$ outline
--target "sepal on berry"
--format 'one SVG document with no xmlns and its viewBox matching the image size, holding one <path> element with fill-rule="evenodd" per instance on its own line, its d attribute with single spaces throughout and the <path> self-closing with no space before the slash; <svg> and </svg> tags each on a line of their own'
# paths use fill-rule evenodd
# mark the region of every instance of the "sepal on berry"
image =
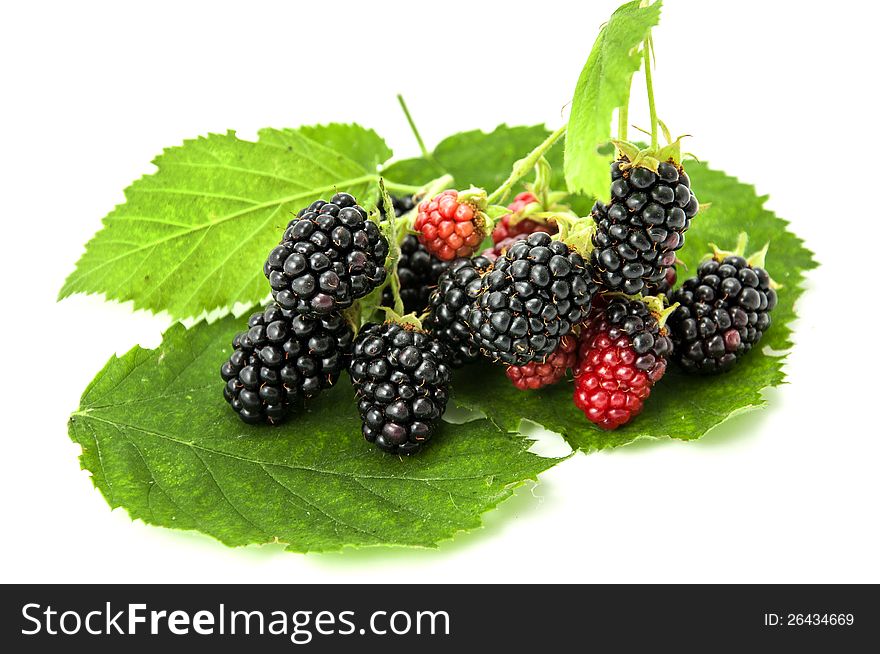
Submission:
<svg viewBox="0 0 880 654">
<path fill-rule="evenodd" d="M 660 162 L 670 162 L 681 168 L 682 163 L 681 140 L 690 135 L 682 135 L 663 146 L 641 148 L 636 144 L 624 140 L 612 139 L 612 143 L 616 146 L 621 155 L 627 158 L 628 162 L 621 164 L 621 170 L 638 167 L 646 168 L 657 174 Z"/>
<path fill-rule="evenodd" d="M 714 243 L 709 243 L 713 253 L 705 255 L 704 260 L 713 259 L 718 262 L 720 262 L 727 257 L 732 256 L 743 257 L 748 265 L 753 268 L 759 268 L 766 269 L 766 257 L 769 250 L 769 242 L 764 245 L 760 250 L 756 251 L 747 257 L 745 255 L 749 239 L 747 232 L 741 232 L 738 236 L 735 250 L 732 251 L 722 250 Z M 781 289 L 782 285 L 770 278 L 770 288 L 777 290 Z"/>
</svg>

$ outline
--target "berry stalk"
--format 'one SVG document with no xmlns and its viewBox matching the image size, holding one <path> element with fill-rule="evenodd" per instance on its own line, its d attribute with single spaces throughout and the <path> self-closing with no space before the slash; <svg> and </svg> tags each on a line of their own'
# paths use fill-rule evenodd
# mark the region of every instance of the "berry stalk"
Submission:
<svg viewBox="0 0 880 654">
<path fill-rule="evenodd" d="M 515 162 L 510 176 L 494 191 L 489 195 L 487 200 L 488 204 L 494 204 L 502 200 L 509 192 L 518 181 L 531 172 L 533 168 L 540 159 L 565 133 L 567 125 L 563 125 L 550 135 L 547 138 L 525 157 Z"/>
<path fill-rule="evenodd" d="M 400 258 L 400 245 L 401 239 L 398 235 L 398 219 L 395 214 L 391 197 L 387 190 L 384 179 L 380 178 L 379 182 L 381 199 L 386 210 L 387 237 L 389 244 L 389 252 L 386 262 L 386 269 L 389 273 L 388 278 L 390 284 L 395 312 L 401 316 L 404 312 L 404 305 L 400 293 L 400 281 L 397 269 L 397 264 Z"/>
<path fill-rule="evenodd" d="M 645 76 L 651 125 L 651 146 L 652 150 L 656 150 L 659 146 L 658 127 L 658 119 L 656 110 L 653 86 L 651 63 L 652 49 L 652 43 L 650 35 L 644 42 L 643 52 L 645 69 Z"/>
<path fill-rule="evenodd" d="M 420 149 L 421 154 L 424 158 L 429 159 L 430 155 L 410 113 L 402 94 L 397 94 L 397 99 L 416 140 Z"/>
</svg>

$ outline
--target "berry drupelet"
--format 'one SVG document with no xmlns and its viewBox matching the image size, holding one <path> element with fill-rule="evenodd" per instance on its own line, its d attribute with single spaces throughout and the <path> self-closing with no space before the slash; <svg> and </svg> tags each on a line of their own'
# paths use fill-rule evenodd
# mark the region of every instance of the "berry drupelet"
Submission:
<svg viewBox="0 0 880 654">
<path fill-rule="evenodd" d="M 668 161 L 659 162 L 656 171 L 640 166 L 631 166 L 628 158 L 624 156 L 611 165 L 611 202 L 606 208 L 598 204 L 593 213 L 596 224 L 591 259 L 595 280 L 603 290 L 637 294 L 663 281 L 667 268 L 675 263 L 675 252 L 684 245 L 684 236 L 699 208 L 698 202 L 690 188 L 690 180 L 681 165 Z"/>
<path fill-rule="evenodd" d="M 436 289 L 431 293 L 429 302 L 430 310 L 424 326 L 449 349 L 450 364 L 456 368 L 479 358 L 479 348 L 474 344 L 467 322 L 471 303 L 478 297 L 481 286 L 481 277 L 491 265 L 491 260 L 480 256 L 473 258 L 460 258 L 452 262 L 447 271 L 440 276 Z"/>
<path fill-rule="evenodd" d="M 677 270 L 674 264 L 665 268 L 663 280 L 655 284 L 647 284 L 643 294 L 648 295 L 669 295 L 676 283 L 677 279 Z"/>
<path fill-rule="evenodd" d="M 414 223 L 414 230 L 419 232 L 419 240 L 431 254 L 443 261 L 450 261 L 458 257 L 467 257 L 472 255 L 483 240 L 486 221 L 485 216 L 478 205 L 459 196 L 459 192 L 455 190 L 446 190 L 434 197 L 420 203 L 419 211 Z"/>
<path fill-rule="evenodd" d="M 688 279 L 669 298 L 680 305 L 668 320 L 675 347 L 675 358 L 688 372 L 715 373 L 729 370 L 746 353 L 759 342 L 771 323 L 771 312 L 777 304 L 777 293 L 767 272 L 762 266 L 765 250 L 759 253 L 759 259 L 748 260 L 737 254 L 716 252 L 716 257 L 703 262 L 698 268 L 696 276 Z"/>
<path fill-rule="evenodd" d="M 513 244 L 483 277 L 478 297 L 472 305 L 467 320 L 474 342 L 486 357 L 511 365 L 523 365 L 533 362 L 543 362 L 558 348 L 560 340 L 588 315 L 595 289 L 584 261 L 580 254 L 561 241 L 551 239 L 549 234 L 537 232 Z"/>
<path fill-rule="evenodd" d="M 662 324 L 663 315 L 651 310 L 645 301 L 614 297 L 607 300 L 607 305 L 595 314 L 585 326 L 580 336 L 578 358 L 575 373 L 574 403 L 590 421 L 605 429 L 614 429 L 627 422 L 641 411 L 653 385 L 662 378 L 666 369 L 666 360 L 672 351 L 672 342 Z"/>
<path fill-rule="evenodd" d="M 568 369 L 575 367 L 577 356 L 577 340 L 573 334 L 562 337 L 555 352 L 544 362 L 534 362 L 519 366 L 507 366 L 506 375 L 519 390 L 533 390 L 557 383 L 563 379 Z"/>
<path fill-rule="evenodd" d="M 221 376 L 225 382 L 224 396 L 243 421 L 251 424 L 263 422 L 274 424 L 282 421 L 297 401 L 314 397 L 321 391 L 335 384 L 342 370 L 347 367 L 353 336 L 351 328 L 339 313 L 317 319 L 299 315 L 273 304 L 262 312 L 254 313 L 248 321 L 248 330 L 236 335 L 232 343 L 234 351 L 228 360 L 221 368 Z"/>
<path fill-rule="evenodd" d="M 444 346 L 432 336 L 411 326 L 388 322 L 384 324 L 368 323 L 362 328 L 354 342 L 353 357 L 349 370 L 352 383 L 355 388 L 364 437 L 388 453 L 411 454 L 417 451 L 431 438 L 435 425 L 445 410 L 449 393 L 449 370 L 446 363 L 447 353 Z"/>
<path fill-rule="evenodd" d="M 318 200 L 299 212 L 289 224 L 279 245 L 271 251 L 264 266 L 264 273 L 269 280 L 274 299 L 282 307 L 304 315 L 323 316 L 350 307 L 355 300 L 366 295 L 385 280 L 386 272 L 384 266 L 389 249 L 388 243 L 376 224 L 368 219 L 366 211 L 348 193 L 338 193 L 328 202 Z"/>
</svg>

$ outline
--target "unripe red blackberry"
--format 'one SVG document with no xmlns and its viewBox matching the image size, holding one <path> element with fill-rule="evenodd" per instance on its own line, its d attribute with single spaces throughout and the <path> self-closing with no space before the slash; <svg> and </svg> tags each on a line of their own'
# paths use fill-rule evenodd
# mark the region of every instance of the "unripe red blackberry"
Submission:
<svg viewBox="0 0 880 654">
<path fill-rule="evenodd" d="M 777 293 L 765 268 L 737 254 L 717 252 L 716 257 L 700 263 L 695 277 L 687 279 L 679 289 L 672 293 L 670 300 L 680 304 L 668 321 L 676 348 L 675 357 L 687 371 L 706 373 L 723 372 L 733 367 L 737 361 L 758 343 L 772 322 L 770 314 L 777 304 Z M 758 259 L 762 265 L 764 250 Z"/>
<path fill-rule="evenodd" d="M 651 310 L 645 301 L 618 297 L 608 297 L 606 306 L 595 314 L 581 332 L 575 379 L 574 403 L 590 421 L 605 429 L 613 429 L 627 422 L 641 411 L 653 385 L 662 378 L 666 369 L 666 360 L 672 351 L 672 342 L 665 327 L 661 325 L 663 315 Z"/>
<path fill-rule="evenodd" d="M 299 212 L 289 224 L 279 245 L 271 251 L 264 266 L 264 272 L 269 281 L 275 301 L 283 308 L 305 315 L 319 316 L 328 315 L 351 306 L 355 300 L 365 296 L 385 280 L 386 273 L 384 266 L 388 251 L 388 243 L 375 222 L 369 221 L 366 212 L 348 193 L 338 193 L 332 197 L 330 202 L 319 200 Z"/>
<path fill-rule="evenodd" d="M 339 313 L 319 318 L 298 315 L 273 304 L 262 312 L 254 313 L 248 321 L 248 330 L 237 334 L 232 342 L 234 352 L 221 368 L 221 376 L 225 382 L 224 397 L 243 421 L 253 424 L 263 422 L 275 424 L 281 421 L 299 400 L 311 398 L 336 383 L 341 372 L 348 364 L 353 336 L 351 328 Z"/>
<path fill-rule="evenodd" d="M 472 306 L 467 320 L 474 342 L 485 356 L 512 365 L 522 365 L 532 362 L 543 362 L 557 349 L 560 340 L 588 315 L 595 289 L 583 258 L 566 244 L 541 231 L 513 244 L 505 254 L 494 262 L 492 269 L 483 276 L 479 296 Z"/>
<path fill-rule="evenodd" d="M 558 229 L 555 224 L 543 222 L 529 218 L 519 219 L 518 214 L 531 204 L 538 203 L 539 199 L 534 193 L 527 191 L 518 194 L 512 203 L 507 206 L 511 213 L 503 215 L 496 224 L 492 232 L 492 242 L 496 245 L 508 239 L 513 239 L 520 235 L 527 236 L 532 233 L 542 231 L 551 234 L 557 233 Z"/>
<path fill-rule="evenodd" d="M 455 259 L 447 270 L 440 276 L 436 289 L 431 293 L 429 302 L 430 312 L 424 324 L 428 331 L 437 337 L 448 348 L 450 355 L 450 364 L 456 368 L 479 358 L 479 348 L 474 344 L 467 322 L 471 304 L 478 296 L 481 286 L 481 276 L 491 265 L 491 261 L 484 257 Z"/>
<path fill-rule="evenodd" d="M 699 208 L 698 202 L 690 188 L 690 180 L 681 165 L 667 161 L 658 162 L 656 172 L 639 165 L 631 166 L 629 158 L 623 156 L 611 165 L 611 203 L 606 207 L 596 207 L 593 216 L 596 223 L 591 260 L 595 281 L 603 290 L 626 293 L 632 295 L 646 291 L 646 287 L 655 286 L 661 283 L 668 267 L 674 264 L 676 251 L 684 245 L 684 236 Z"/>
<path fill-rule="evenodd" d="M 446 363 L 448 354 L 442 344 L 430 335 L 411 326 L 388 322 L 383 324 L 368 323 L 362 328 L 354 342 L 353 356 L 349 372 L 356 393 L 364 437 L 388 453 L 411 454 L 419 450 L 431 437 L 437 422 L 445 411 L 449 393 L 449 370 Z"/>
<path fill-rule="evenodd" d="M 506 375 L 519 390 L 534 390 L 557 383 L 565 377 L 567 370 L 575 367 L 577 356 L 577 339 L 571 334 L 561 338 L 559 345 L 554 353 L 549 356 L 546 361 L 529 363 L 522 366 L 507 366 Z"/>
<path fill-rule="evenodd" d="M 470 199 L 461 199 L 457 190 L 446 190 L 434 197 L 420 203 L 419 212 L 414 223 L 414 228 L 419 234 L 419 240 L 431 254 L 443 261 L 450 261 L 458 257 L 470 257 L 484 239 L 486 219 L 480 207 Z"/>
</svg>

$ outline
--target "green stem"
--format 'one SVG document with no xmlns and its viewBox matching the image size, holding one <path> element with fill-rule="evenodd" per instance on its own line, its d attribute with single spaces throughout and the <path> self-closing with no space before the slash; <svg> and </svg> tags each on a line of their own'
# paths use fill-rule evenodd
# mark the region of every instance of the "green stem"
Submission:
<svg viewBox="0 0 880 654">
<path fill-rule="evenodd" d="M 385 179 L 385 186 L 388 190 L 392 191 L 396 191 L 412 195 L 420 191 L 422 187 L 420 186 L 396 183 Z"/>
<path fill-rule="evenodd" d="M 543 142 L 525 157 L 516 162 L 510 175 L 496 190 L 489 195 L 487 200 L 488 204 L 494 204 L 505 196 L 517 182 L 530 172 L 538 161 L 556 142 L 565 132 L 567 126 L 563 125 L 554 132 Z"/>
<path fill-rule="evenodd" d="M 618 108 L 618 140 L 623 141 L 627 141 L 628 131 L 628 102 Z"/>
<path fill-rule="evenodd" d="M 404 113 L 413 134 L 417 142 L 423 157 L 428 160 L 432 160 L 432 156 L 428 151 L 409 111 L 402 94 L 397 94 L 397 99 Z"/>
<path fill-rule="evenodd" d="M 399 220 L 395 214 L 392 201 L 383 179 L 379 179 L 380 190 L 383 200 L 383 204 L 386 208 L 386 219 L 388 227 L 388 232 L 389 251 L 386 262 L 386 267 L 390 281 L 395 312 L 402 315 L 404 310 L 403 302 L 400 293 L 400 281 L 397 269 L 397 264 L 400 257 L 400 240 L 398 236 L 398 228 Z"/>
<path fill-rule="evenodd" d="M 645 70 L 645 75 L 649 107 L 651 124 L 651 146 L 652 150 L 656 150 L 659 146 L 658 129 L 658 121 L 655 103 L 651 64 L 651 52 L 652 46 L 650 37 L 644 41 L 643 51 Z"/>
</svg>

